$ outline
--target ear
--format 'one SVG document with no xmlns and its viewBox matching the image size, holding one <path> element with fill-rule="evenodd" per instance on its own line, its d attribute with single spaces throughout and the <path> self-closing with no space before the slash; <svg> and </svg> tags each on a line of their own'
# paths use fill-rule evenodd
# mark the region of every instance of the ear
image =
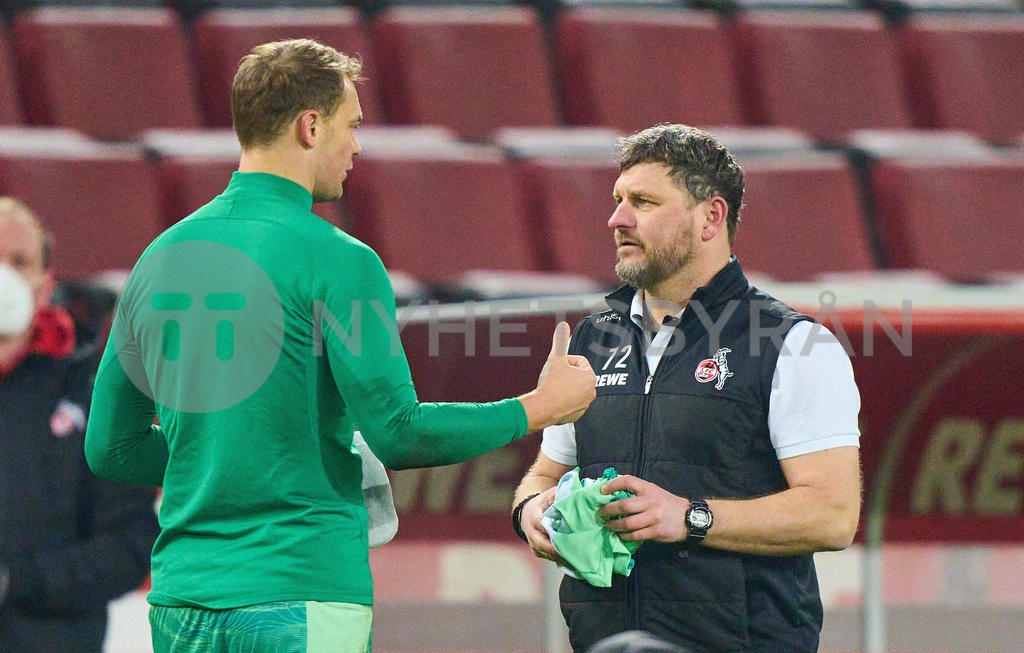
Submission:
<svg viewBox="0 0 1024 653">
<path fill-rule="evenodd" d="M 316 110 L 308 110 L 301 113 L 296 119 L 296 127 L 298 139 L 303 147 L 307 149 L 312 148 L 316 143 L 319 132 L 322 130 L 323 122 L 322 116 Z"/>
<path fill-rule="evenodd" d="M 52 271 L 46 270 L 43 274 L 40 284 L 35 292 L 35 299 L 37 308 L 50 305 L 55 286 L 55 279 Z"/>
<path fill-rule="evenodd" d="M 729 208 L 726 202 L 722 197 L 714 196 L 705 202 L 705 219 L 702 228 L 701 237 L 704 242 L 710 241 L 721 233 L 727 233 L 727 220 Z"/>
</svg>

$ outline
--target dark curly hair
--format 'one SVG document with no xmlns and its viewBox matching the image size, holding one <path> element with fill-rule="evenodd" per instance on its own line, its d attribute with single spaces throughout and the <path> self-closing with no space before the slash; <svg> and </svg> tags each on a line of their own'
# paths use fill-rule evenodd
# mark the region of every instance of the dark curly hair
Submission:
<svg viewBox="0 0 1024 653">
<path fill-rule="evenodd" d="M 723 198 L 728 206 L 727 225 L 729 244 L 733 242 L 740 219 L 744 189 L 744 174 L 722 143 L 704 131 L 683 124 L 660 124 L 618 139 L 620 172 L 639 164 L 648 163 L 664 164 L 671 168 L 670 174 L 675 184 L 686 191 L 698 201 L 704 201 L 717 195 Z"/>
</svg>

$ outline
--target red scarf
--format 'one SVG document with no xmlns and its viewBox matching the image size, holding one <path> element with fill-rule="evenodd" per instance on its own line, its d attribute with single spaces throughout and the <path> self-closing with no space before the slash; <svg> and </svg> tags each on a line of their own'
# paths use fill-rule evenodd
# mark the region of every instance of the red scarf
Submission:
<svg viewBox="0 0 1024 653">
<path fill-rule="evenodd" d="M 23 362 L 25 358 L 31 354 L 37 354 L 56 359 L 65 358 L 75 350 L 75 329 L 73 319 L 67 311 L 59 307 L 47 306 L 39 309 L 36 314 L 31 329 L 31 337 L 25 349 L 7 366 L 0 365 L 0 380 L 7 375 Z"/>
</svg>

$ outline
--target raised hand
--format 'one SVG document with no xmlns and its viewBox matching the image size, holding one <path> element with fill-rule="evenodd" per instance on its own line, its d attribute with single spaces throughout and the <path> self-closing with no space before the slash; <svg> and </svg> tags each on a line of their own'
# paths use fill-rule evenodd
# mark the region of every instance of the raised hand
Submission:
<svg viewBox="0 0 1024 653">
<path fill-rule="evenodd" d="M 567 355 L 570 333 L 569 325 L 563 321 L 557 325 L 552 338 L 552 347 L 540 374 L 536 390 L 520 398 L 526 408 L 531 430 L 574 421 L 582 415 L 596 395 L 596 377 L 586 357 Z"/>
</svg>

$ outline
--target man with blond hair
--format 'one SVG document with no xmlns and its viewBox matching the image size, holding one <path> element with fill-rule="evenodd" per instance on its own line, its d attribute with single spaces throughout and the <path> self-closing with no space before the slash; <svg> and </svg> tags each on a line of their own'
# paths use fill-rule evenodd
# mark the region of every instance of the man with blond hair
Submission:
<svg viewBox="0 0 1024 653">
<path fill-rule="evenodd" d="M 101 653 L 109 601 L 140 586 L 149 570 L 149 551 L 157 535 L 153 490 L 122 485 L 94 476 L 85 465 L 83 445 L 91 385 L 93 343 L 78 341 L 71 315 L 50 302 L 55 282 L 50 266 L 51 238 L 26 204 L 9 197 L 0 197 L 0 649 L 6 653 L 33 653 L 55 651 L 66 653 Z"/>
<path fill-rule="evenodd" d="M 234 124 L 242 149 L 240 165 L 224 193 L 159 236 L 145 252 L 128 280 L 96 381 L 94 417 L 89 426 L 85 454 L 96 473 L 114 478 L 164 486 L 160 535 L 153 552 L 152 627 L 156 653 L 240 651 L 278 653 L 360 652 L 367 650 L 372 618 L 372 591 L 360 459 L 352 438 L 356 423 L 370 449 L 386 466 L 398 469 L 452 464 L 488 452 L 534 430 L 579 417 L 594 396 L 595 375 L 583 358 L 566 356 L 568 325 L 560 324 L 537 388 L 517 398 L 483 404 L 419 403 L 398 336 L 393 291 L 380 258 L 368 247 L 309 212 L 313 202 L 337 200 L 360 147 L 355 131 L 363 119 L 356 89 L 360 62 L 312 40 L 292 40 L 256 46 L 241 62 L 232 90 Z"/>
</svg>

